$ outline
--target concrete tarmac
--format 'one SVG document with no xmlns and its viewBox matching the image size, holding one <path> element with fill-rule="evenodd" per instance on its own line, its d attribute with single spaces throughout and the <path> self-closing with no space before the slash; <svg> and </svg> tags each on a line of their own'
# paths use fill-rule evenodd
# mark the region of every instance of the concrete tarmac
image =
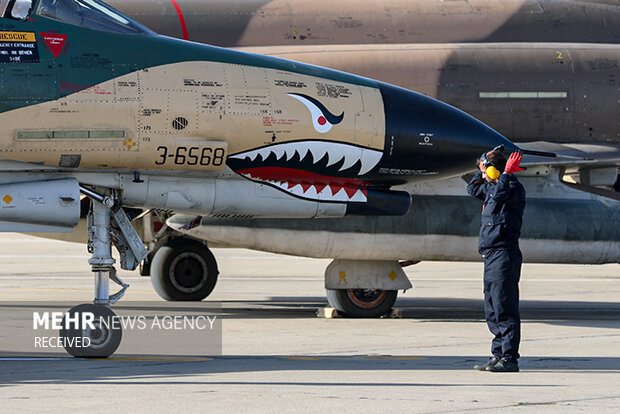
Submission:
<svg viewBox="0 0 620 414">
<path fill-rule="evenodd" d="M 316 318 L 316 309 L 326 305 L 322 274 L 329 261 L 288 257 L 239 249 L 214 249 L 221 275 L 213 294 L 204 302 L 222 302 L 222 356 L 118 356 L 103 360 L 74 359 L 63 355 L 45 358 L 0 358 L 0 399 L 2 412 L 140 412 L 405 412 L 426 413 L 471 412 L 618 412 L 620 402 L 620 265 L 585 266 L 524 264 L 521 285 L 522 333 L 520 373 L 498 374 L 474 371 L 471 366 L 488 358 L 491 338 L 482 313 L 482 263 L 422 263 L 405 269 L 415 288 L 400 295 L 395 307 L 403 310 L 403 319 L 351 320 Z M 64 301 L 78 304 L 92 301 L 93 282 L 85 246 L 12 234 L 0 234 L 0 302 Z M 160 302 L 149 281 L 134 272 L 120 272 L 120 276 L 132 285 L 122 302 Z"/>
</svg>

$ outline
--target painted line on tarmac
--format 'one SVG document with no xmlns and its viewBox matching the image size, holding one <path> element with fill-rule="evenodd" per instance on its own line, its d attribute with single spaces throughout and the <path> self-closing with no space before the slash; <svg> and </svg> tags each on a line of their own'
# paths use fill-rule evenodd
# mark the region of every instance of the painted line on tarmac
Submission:
<svg viewBox="0 0 620 414">
<path fill-rule="evenodd" d="M 57 259 L 76 258 L 81 259 L 90 257 L 89 253 L 85 253 L 81 255 L 65 255 L 61 254 L 53 255 L 29 254 L 0 254 L 0 258 L 59 258 Z M 272 257 L 250 256 L 222 256 L 217 258 L 220 260 L 228 259 L 239 260 L 250 260 L 254 259 L 265 260 L 279 260 L 283 257 L 276 256 Z M 301 257 L 298 259 L 310 259 Z"/>
<path fill-rule="evenodd" d="M 317 356 L 292 356 L 281 357 L 279 358 L 289 360 L 308 361 L 338 360 L 364 359 L 365 360 L 424 360 L 428 359 L 427 357 L 409 356 L 401 356 L 379 355 L 368 355 L 364 356 L 331 356 L 327 357 Z"/>
<path fill-rule="evenodd" d="M 405 356 L 364 356 L 363 359 L 370 360 L 424 360 L 428 359 L 427 357 Z"/>
<path fill-rule="evenodd" d="M 331 358 L 321 357 L 281 357 L 281 359 L 291 360 L 308 361 L 317 361 L 329 359 Z"/>
<path fill-rule="evenodd" d="M 45 291 L 66 292 L 92 292 L 92 289 L 70 289 L 50 288 L 12 288 L 13 290 L 36 291 Z M 154 293 L 154 291 L 141 291 L 131 290 L 132 293 Z"/>
<path fill-rule="evenodd" d="M 0 259 L 11 258 L 28 258 L 51 259 L 82 259 L 90 257 L 88 254 L 80 255 L 24 255 L 2 254 L 0 254 Z"/>
<path fill-rule="evenodd" d="M 72 359 L 72 358 L 68 356 L 66 357 L 0 357 L 0 361 L 44 361 L 65 360 Z"/>
<path fill-rule="evenodd" d="M 613 282 L 620 279 L 616 277 L 602 278 L 594 278 L 590 279 L 584 278 L 547 278 L 543 279 L 537 278 L 532 279 L 525 277 L 521 276 L 520 282 L 588 282 Z M 412 282 L 419 281 L 438 281 L 457 282 L 461 281 L 470 282 L 482 282 L 482 274 L 480 278 L 421 278 L 411 277 Z"/>
<path fill-rule="evenodd" d="M 30 276 L 26 275 L 20 276 L 0 276 L 0 280 L 20 280 L 24 279 L 33 280 L 87 280 L 92 276 L 88 274 L 83 276 Z M 142 277 L 129 277 L 123 276 L 123 280 L 144 280 L 148 278 Z"/>
<path fill-rule="evenodd" d="M 276 277 L 222 277 L 217 280 L 244 281 L 324 281 L 324 278 L 298 278 Z M 616 277 L 587 279 L 577 278 L 565 278 L 533 279 L 524 278 L 522 277 L 520 282 L 614 282 L 620 279 Z M 461 281 L 470 282 L 482 282 L 482 276 L 479 278 L 417 278 L 413 277 L 410 279 L 414 282 L 419 281 L 430 281 L 463 282 Z"/>
<path fill-rule="evenodd" d="M 164 356 L 113 356 L 108 358 L 95 358 L 95 360 L 107 361 L 114 362 L 157 362 L 191 362 L 210 361 L 214 358 L 204 357 Z"/>
<path fill-rule="evenodd" d="M 68 356 L 64 357 L 0 357 L 0 361 L 38 361 L 79 360 L 121 362 L 196 362 L 213 360 L 213 358 L 203 357 L 186 357 L 178 356 L 180 357 L 168 356 L 123 356 L 104 358 L 75 358 Z"/>
<path fill-rule="evenodd" d="M 25 236 L 22 234 L 14 234 L 14 235 L 7 237 L 6 236 L 0 237 L 0 243 L 8 243 L 12 244 L 21 243 L 45 243 L 52 244 L 62 240 L 56 240 L 48 239 L 32 236 L 28 238 L 26 237 L 15 237 L 15 235 L 20 236 Z"/>
<path fill-rule="evenodd" d="M 218 260 L 229 259 L 250 259 L 271 260 L 279 260 L 284 258 L 281 256 L 225 256 L 221 255 L 217 257 Z M 296 259 L 308 260 L 311 259 L 315 260 L 316 259 L 304 257 L 293 257 Z M 329 259 L 324 259 L 327 260 Z"/>
<path fill-rule="evenodd" d="M 271 280 L 276 281 L 323 281 L 325 278 L 321 278 L 281 277 L 226 277 L 222 278 L 218 278 L 219 281 L 223 280 L 236 281 L 267 281 Z M 25 279 L 32 280 L 86 280 L 92 275 L 69 277 L 59 276 L 61 277 L 51 276 L 47 277 L 37 276 L 31 276 L 25 275 L 23 276 L 0 276 L 0 280 L 21 280 Z M 126 277 L 122 276 L 123 280 L 149 280 L 149 277 Z"/>
<path fill-rule="evenodd" d="M 263 277 L 224 277 L 222 278 L 218 278 L 218 280 L 241 281 L 324 281 L 324 278 L 313 278 L 307 277 L 309 278 L 299 277 Z"/>
<path fill-rule="evenodd" d="M 65 255 L 61 254 L 55 255 L 27 254 L 0 254 L 0 258 L 81 258 L 89 258 L 91 254 L 86 253 L 79 255 Z M 283 258 L 280 256 L 225 256 L 221 255 L 216 259 L 221 260 L 227 259 L 240 260 L 238 259 L 247 260 L 257 259 L 260 260 L 279 260 Z M 297 259 L 306 260 L 316 260 L 312 258 L 300 257 L 296 257 Z"/>
<path fill-rule="evenodd" d="M 70 360 L 105 361 L 114 362 L 192 362 L 211 361 L 215 358 L 207 357 L 164 356 L 114 356 L 107 358 L 77 358 L 66 356 L 64 357 L 0 357 L 0 361 L 56 361 L 61 360 L 65 361 Z M 366 355 L 368 356 L 290 356 L 276 357 L 280 359 L 300 361 L 315 361 L 338 360 L 426 360 L 429 357 L 409 356 L 392 356 L 388 355 L 378 356 Z"/>
</svg>

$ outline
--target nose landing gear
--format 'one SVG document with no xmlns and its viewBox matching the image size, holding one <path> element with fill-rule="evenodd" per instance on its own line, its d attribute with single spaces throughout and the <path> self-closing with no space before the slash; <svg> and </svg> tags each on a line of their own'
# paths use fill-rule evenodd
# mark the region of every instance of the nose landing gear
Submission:
<svg viewBox="0 0 620 414">
<path fill-rule="evenodd" d="M 117 302 L 124 294 L 129 286 L 118 277 L 114 268 L 115 260 L 112 256 L 111 247 L 115 245 L 121 256 L 121 268 L 133 271 L 148 253 L 138 235 L 133 228 L 128 217 L 120 206 L 116 206 L 113 196 L 104 196 L 84 187 L 80 187 L 81 192 L 93 199 L 88 217 L 89 252 L 93 254 L 88 261 L 95 276 L 95 295 L 93 304 L 82 304 L 74 307 L 64 316 L 60 333 L 66 351 L 76 357 L 94 357 L 105 358 L 113 354 L 121 343 L 122 329 L 109 305 Z M 122 287 L 116 294 L 109 295 L 109 284 L 110 280 Z"/>
<path fill-rule="evenodd" d="M 116 315 L 108 306 L 99 304 L 82 304 L 74 307 L 68 311 L 62 321 L 63 328 L 60 331 L 60 336 L 63 340 L 63 345 L 66 351 L 71 355 L 75 357 L 90 358 L 105 358 L 113 354 L 121 343 L 122 335 L 122 330 L 119 324 L 115 322 Z"/>
</svg>

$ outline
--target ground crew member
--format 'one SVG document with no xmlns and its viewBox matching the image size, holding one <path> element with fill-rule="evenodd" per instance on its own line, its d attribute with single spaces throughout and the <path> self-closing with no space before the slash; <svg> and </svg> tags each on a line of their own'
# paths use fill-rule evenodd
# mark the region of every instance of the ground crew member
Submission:
<svg viewBox="0 0 620 414">
<path fill-rule="evenodd" d="M 486 364 L 473 366 L 476 370 L 496 372 L 518 372 L 520 331 L 519 294 L 518 285 L 521 271 L 522 257 L 518 242 L 522 224 L 522 217 L 525 205 L 525 190 L 513 173 L 524 170 L 519 166 L 522 155 L 516 152 L 512 153 L 507 161 L 501 153 L 502 148 L 498 148 L 483 154 L 478 161 L 478 171 L 468 185 L 467 190 L 470 195 L 484 201 L 482 209 L 482 220 L 479 238 L 479 251 L 484 261 L 484 308 L 487 325 L 494 336 L 491 347 L 492 356 Z"/>
</svg>

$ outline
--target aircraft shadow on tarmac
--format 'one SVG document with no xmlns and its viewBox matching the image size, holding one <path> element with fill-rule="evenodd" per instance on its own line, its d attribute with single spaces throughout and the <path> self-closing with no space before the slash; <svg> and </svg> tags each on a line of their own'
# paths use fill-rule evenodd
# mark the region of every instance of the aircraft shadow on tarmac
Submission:
<svg viewBox="0 0 620 414">
<path fill-rule="evenodd" d="M 316 310 L 328 306 L 324 297 L 282 296 L 276 296 L 263 300 L 237 300 L 192 302 L 125 302 L 114 305 L 112 309 L 159 310 L 187 312 L 210 309 L 217 311 L 221 306 L 223 319 L 267 319 L 316 318 Z M 620 328 L 620 302 L 580 301 L 521 300 L 520 304 L 522 320 L 570 326 L 603 326 L 609 328 Z M 484 320 L 483 303 L 482 299 L 443 298 L 401 298 L 396 301 L 394 308 L 401 310 L 403 319 L 410 319 L 438 321 L 477 322 Z M 1 302 L 0 310 L 8 308 L 22 308 L 20 302 Z M 30 302 L 24 307 L 37 309 L 37 302 Z M 61 310 L 65 308 L 66 304 L 56 303 L 52 306 Z M 41 302 L 40 308 L 48 308 L 52 305 Z"/>
<path fill-rule="evenodd" d="M 542 322 L 574 326 L 602 326 L 620 329 L 620 303 L 616 302 L 558 301 L 550 301 L 522 300 L 520 303 L 522 320 L 527 321 Z M 320 297 L 272 297 L 268 300 L 252 301 L 221 301 L 225 314 L 224 319 L 249 318 L 313 318 L 317 309 L 328 306 L 324 298 Z M 483 301 L 474 299 L 448 298 L 401 298 L 396 301 L 394 308 L 402 310 L 402 318 L 409 319 L 442 320 L 450 321 L 477 322 L 484 320 Z"/>
</svg>

